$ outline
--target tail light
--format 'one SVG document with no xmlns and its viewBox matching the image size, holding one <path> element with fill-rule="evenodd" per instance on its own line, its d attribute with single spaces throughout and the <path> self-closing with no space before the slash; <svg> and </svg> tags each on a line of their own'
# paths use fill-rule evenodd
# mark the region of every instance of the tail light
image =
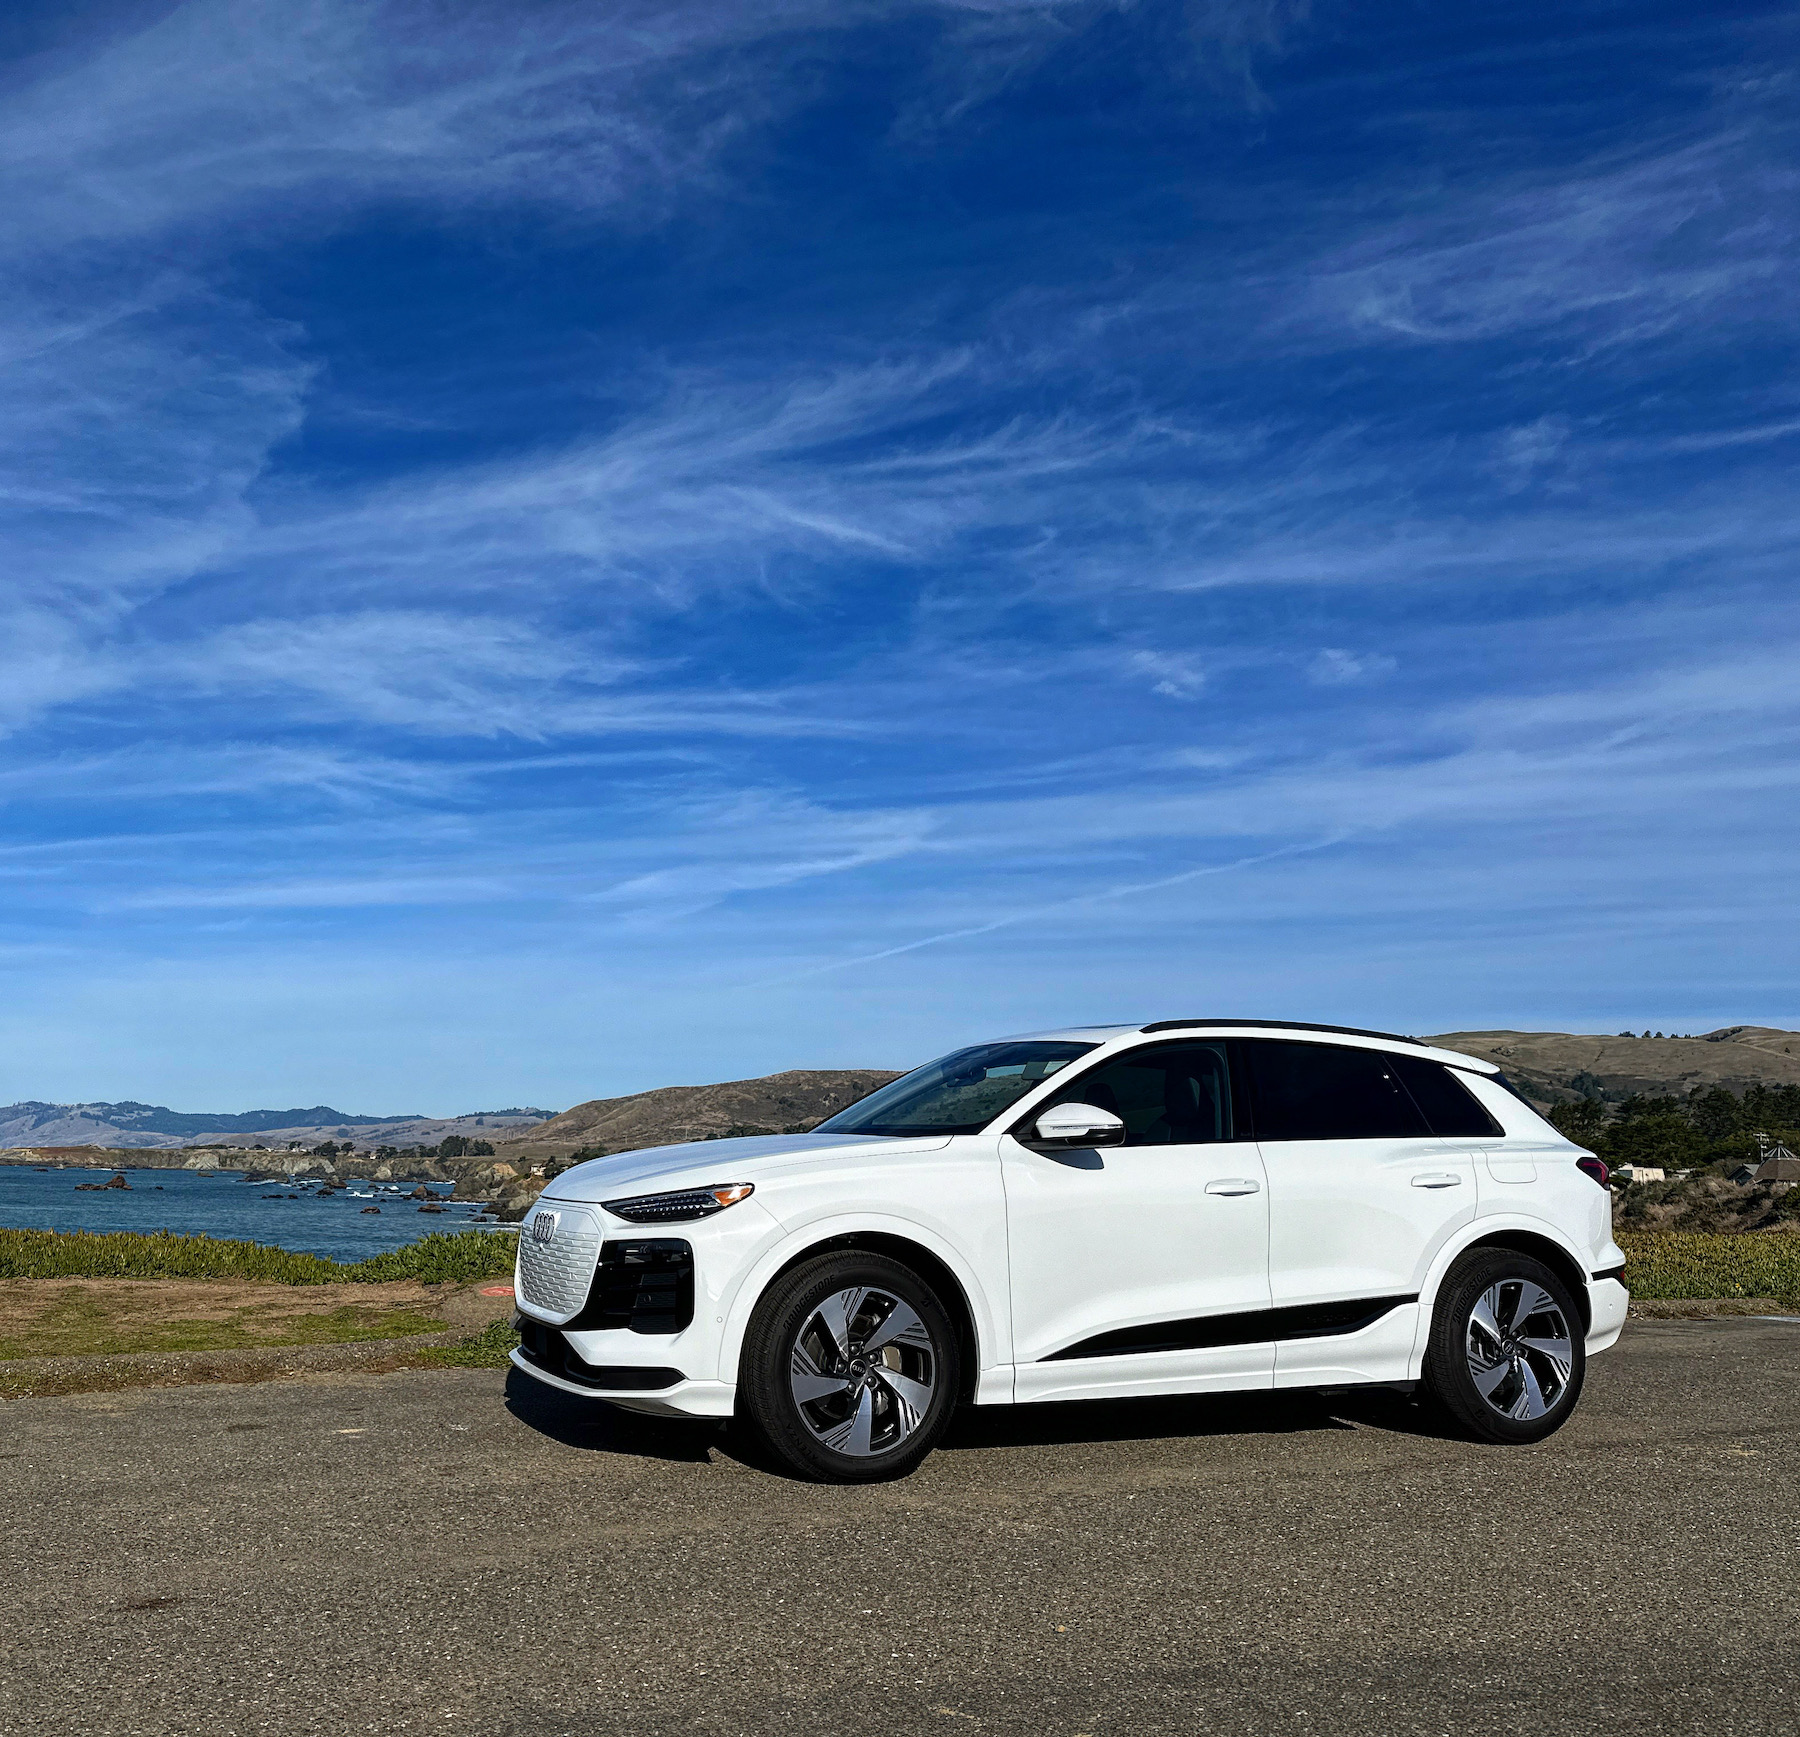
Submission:
<svg viewBox="0 0 1800 1737">
<path fill-rule="evenodd" d="M 1610 1188 L 1610 1169 L 1601 1159 L 1591 1155 L 1583 1155 L 1576 1160 L 1577 1167 L 1603 1188 Z"/>
</svg>

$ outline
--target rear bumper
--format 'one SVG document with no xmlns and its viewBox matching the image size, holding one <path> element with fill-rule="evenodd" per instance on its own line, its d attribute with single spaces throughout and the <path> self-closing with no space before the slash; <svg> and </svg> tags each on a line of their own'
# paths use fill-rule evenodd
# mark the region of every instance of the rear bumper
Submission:
<svg viewBox="0 0 1800 1737">
<path fill-rule="evenodd" d="M 1623 1284 L 1616 1278 L 1595 1278 L 1589 1285 L 1592 1319 L 1585 1343 L 1587 1352 L 1591 1355 L 1609 1348 L 1618 1340 L 1627 1315 L 1630 1294 Z"/>
</svg>

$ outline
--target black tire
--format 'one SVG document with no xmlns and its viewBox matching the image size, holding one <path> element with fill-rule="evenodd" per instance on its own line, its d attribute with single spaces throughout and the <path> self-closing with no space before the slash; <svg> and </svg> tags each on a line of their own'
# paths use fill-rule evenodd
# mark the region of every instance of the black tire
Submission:
<svg viewBox="0 0 1800 1737">
<path fill-rule="evenodd" d="M 1477 1249 L 1455 1264 L 1440 1288 L 1424 1363 L 1424 1382 L 1429 1393 L 1464 1432 L 1478 1440 L 1513 1445 L 1540 1442 L 1562 1425 L 1573 1411 L 1585 1378 L 1584 1318 L 1565 1281 L 1539 1260 L 1504 1249 Z"/>
<path fill-rule="evenodd" d="M 810 1260 L 774 1281 L 754 1310 L 741 1356 L 738 1387 L 738 1416 L 777 1463 L 802 1477 L 820 1482 L 867 1483 L 900 1478 L 913 1470 L 942 1436 L 954 1410 L 961 1383 L 960 1348 L 953 1320 L 931 1285 L 904 1264 L 883 1255 L 845 1251 Z"/>
</svg>

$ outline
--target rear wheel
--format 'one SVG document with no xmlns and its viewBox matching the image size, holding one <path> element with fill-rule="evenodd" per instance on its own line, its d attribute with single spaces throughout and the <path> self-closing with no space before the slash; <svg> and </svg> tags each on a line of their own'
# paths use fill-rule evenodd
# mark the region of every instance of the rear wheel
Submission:
<svg viewBox="0 0 1800 1737">
<path fill-rule="evenodd" d="M 861 1483 L 897 1478 L 911 1471 L 936 1444 L 953 1412 L 961 1376 L 957 1337 L 951 1319 L 933 1288 L 907 1266 L 888 1257 L 851 1251 L 809 1261 L 776 1281 L 758 1304 L 746 1336 L 739 1377 L 740 1412 L 770 1452 L 791 1471 L 820 1482 Z"/>
<path fill-rule="evenodd" d="M 1501 1248 L 1474 1250 L 1452 1269 L 1440 1291 L 1424 1366 L 1425 1384 L 1444 1409 L 1472 1436 L 1492 1443 L 1522 1444 L 1540 1441 L 1560 1427 L 1575 1407 L 1585 1377 L 1585 1351 L 1579 1309 L 1565 1282 L 1541 1262 Z"/>
</svg>

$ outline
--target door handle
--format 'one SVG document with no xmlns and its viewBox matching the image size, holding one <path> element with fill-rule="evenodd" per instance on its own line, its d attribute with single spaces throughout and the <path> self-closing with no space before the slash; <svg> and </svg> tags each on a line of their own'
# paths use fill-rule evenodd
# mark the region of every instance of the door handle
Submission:
<svg viewBox="0 0 1800 1737">
<path fill-rule="evenodd" d="M 1244 1178 L 1216 1179 L 1207 1183 L 1204 1192 L 1214 1195 L 1238 1196 L 1256 1193 L 1260 1190 L 1260 1183 L 1254 1179 Z"/>
<path fill-rule="evenodd" d="M 1411 1185 L 1415 1187 L 1436 1189 L 1460 1185 L 1462 1178 L 1460 1174 L 1452 1173 L 1422 1173 L 1411 1177 Z"/>
</svg>

